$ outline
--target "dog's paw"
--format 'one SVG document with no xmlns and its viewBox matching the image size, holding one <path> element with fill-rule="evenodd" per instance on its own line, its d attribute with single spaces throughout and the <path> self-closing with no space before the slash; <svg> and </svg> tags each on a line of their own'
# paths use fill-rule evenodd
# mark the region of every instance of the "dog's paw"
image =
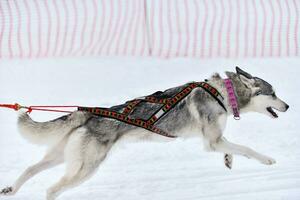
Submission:
<svg viewBox="0 0 300 200">
<path fill-rule="evenodd" d="M 0 195 L 8 195 L 6 196 L 10 195 L 13 195 L 15 193 L 13 187 L 7 187 L 5 188 L 0 191 Z"/>
<path fill-rule="evenodd" d="M 231 169 L 232 167 L 233 160 L 233 156 L 230 154 L 225 154 L 224 157 L 224 163 L 227 168 Z"/>
<path fill-rule="evenodd" d="M 271 165 L 276 163 L 276 160 L 270 157 L 263 157 L 261 160 L 262 163 L 266 165 Z"/>
</svg>

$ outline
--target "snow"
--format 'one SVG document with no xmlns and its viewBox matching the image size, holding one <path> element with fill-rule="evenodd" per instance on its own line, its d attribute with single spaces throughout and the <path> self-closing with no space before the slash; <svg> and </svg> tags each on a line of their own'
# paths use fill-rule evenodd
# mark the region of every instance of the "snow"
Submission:
<svg viewBox="0 0 300 200">
<path fill-rule="evenodd" d="M 235 156 L 232 171 L 224 167 L 222 154 L 203 151 L 201 139 L 176 140 L 170 143 L 123 143 L 114 147 L 109 156 L 91 179 L 79 186 L 62 194 L 58 199 L 68 199 L 77 200 L 81 199 L 130 200 L 148 200 L 152 199 L 161 200 L 239 200 L 263 200 L 267 199 L 278 200 L 295 200 L 300 199 L 300 174 L 299 167 L 300 161 L 299 111 L 300 107 L 299 98 L 299 91 L 300 81 L 298 77 L 300 58 L 231 60 L 221 59 L 208 60 L 180 59 L 164 60 L 148 58 L 125 58 L 104 57 L 79 59 L 70 58 L 51 60 L 0 60 L 0 103 L 18 103 L 26 105 L 68 105 L 109 106 L 121 103 L 132 98 L 149 94 L 158 90 L 162 90 L 191 81 L 200 81 L 208 77 L 214 72 L 222 73 L 227 70 L 232 70 L 237 65 L 254 75 L 265 79 L 274 86 L 278 95 L 290 105 L 288 113 L 279 113 L 279 118 L 275 120 L 263 115 L 252 113 L 242 115 L 240 122 L 229 118 L 225 136 L 231 141 L 251 147 L 258 151 L 276 159 L 277 163 L 271 166 L 263 165 L 257 161 Z M 31 145 L 21 138 L 16 128 L 16 113 L 7 109 L 0 109 L 0 122 L 0 187 L 9 186 L 25 168 L 41 159 L 45 151 L 44 147 Z M 46 189 L 56 182 L 62 175 L 64 171 L 64 165 L 43 172 L 27 182 L 19 192 L 13 197 L 1 197 L 1 199 L 22 200 L 44 199 Z M 61 115 L 56 113 L 32 112 L 32 117 L 38 121 L 48 120 Z"/>
</svg>

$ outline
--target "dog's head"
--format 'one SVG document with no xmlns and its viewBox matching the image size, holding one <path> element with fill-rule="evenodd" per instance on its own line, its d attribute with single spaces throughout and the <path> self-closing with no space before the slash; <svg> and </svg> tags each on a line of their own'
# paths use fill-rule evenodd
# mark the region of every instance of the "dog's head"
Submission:
<svg viewBox="0 0 300 200">
<path fill-rule="evenodd" d="M 226 74 L 232 81 L 234 85 L 236 92 L 239 105 L 241 111 L 252 111 L 257 112 L 268 115 L 273 118 L 277 118 L 278 116 L 274 109 L 281 112 L 285 112 L 290 107 L 286 103 L 276 96 L 275 92 L 271 84 L 262 79 L 257 77 L 253 77 L 253 76 L 237 67 L 236 68 L 236 73 L 230 72 L 226 72 Z"/>
</svg>

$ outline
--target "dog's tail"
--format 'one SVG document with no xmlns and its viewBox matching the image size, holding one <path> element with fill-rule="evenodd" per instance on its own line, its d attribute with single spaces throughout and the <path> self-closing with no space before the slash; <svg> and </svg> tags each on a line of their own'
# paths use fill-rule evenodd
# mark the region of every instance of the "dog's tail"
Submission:
<svg viewBox="0 0 300 200">
<path fill-rule="evenodd" d="M 31 119 L 31 118 L 27 113 L 20 111 L 18 119 L 18 124 L 19 130 L 22 136 L 30 142 L 36 144 L 45 145 L 49 145 L 57 143 L 67 135 L 77 128 L 83 125 L 87 120 L 91 116 L 86 113 L 77 111 L 54 120 L 45 122 L 37 122 Z"/>
</svg>

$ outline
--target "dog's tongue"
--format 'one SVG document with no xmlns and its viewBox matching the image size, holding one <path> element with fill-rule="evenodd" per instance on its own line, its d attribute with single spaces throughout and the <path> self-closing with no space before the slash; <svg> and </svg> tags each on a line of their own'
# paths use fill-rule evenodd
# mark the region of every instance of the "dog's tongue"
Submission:
<svg viewBox="0 0 300 200">
<path fill-rule="evenodd" d="M 267 107 L 267 110 L 274 116 L 272 117 L 278 118 L 278 116 L 274 110 L 270 107 Z"/>
</svg>

